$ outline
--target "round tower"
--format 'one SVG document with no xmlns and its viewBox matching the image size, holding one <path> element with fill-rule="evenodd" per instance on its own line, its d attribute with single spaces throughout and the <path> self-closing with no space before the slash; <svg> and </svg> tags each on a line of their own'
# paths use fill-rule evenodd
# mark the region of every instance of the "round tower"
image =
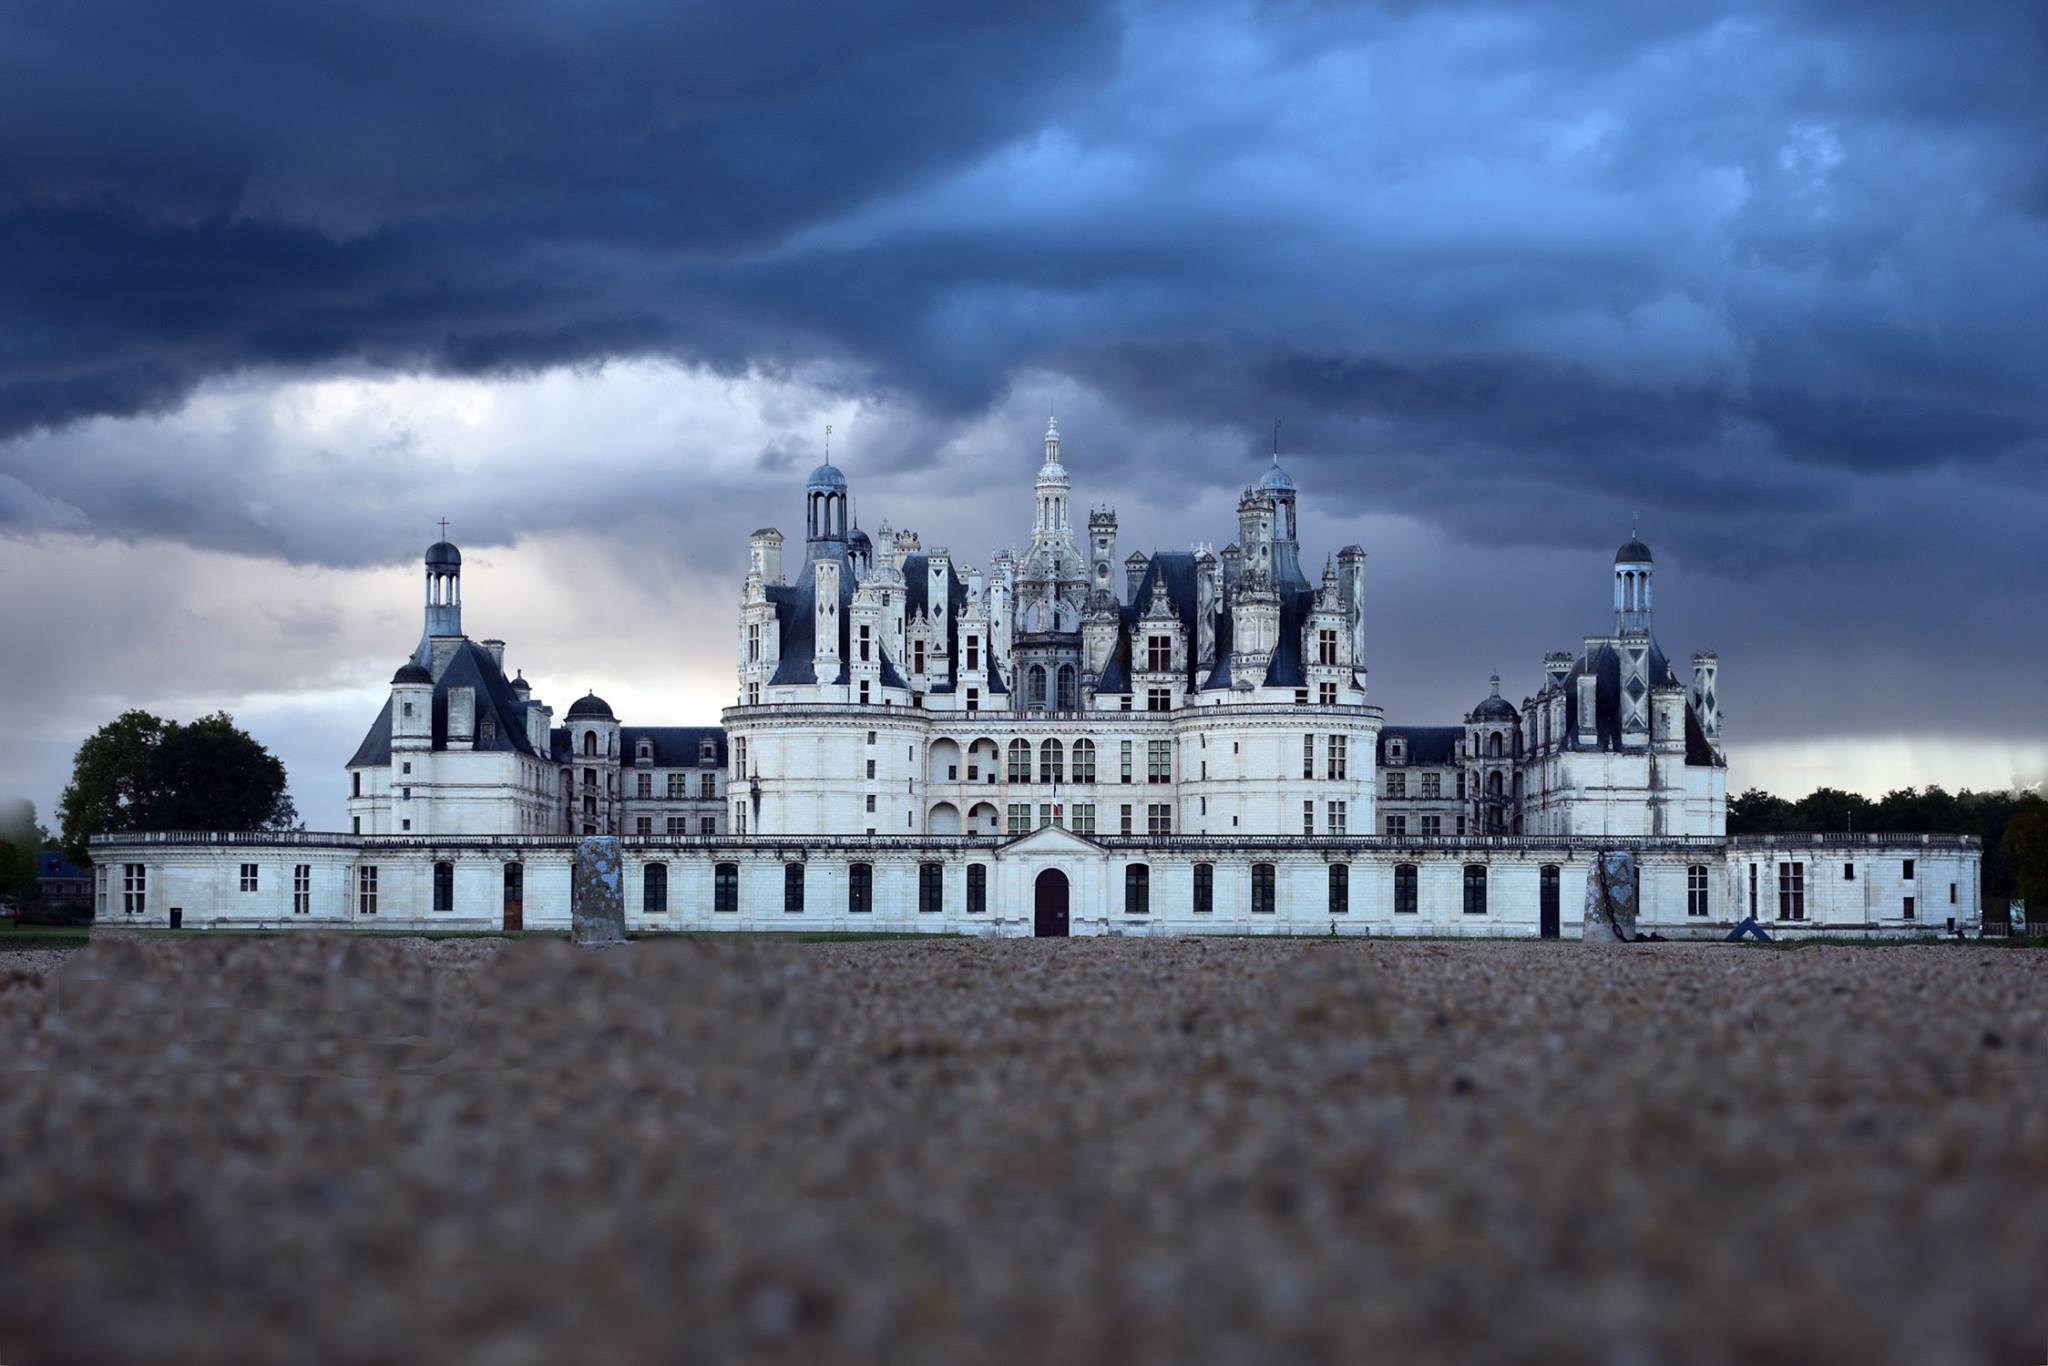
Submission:
<svg viewBox="0 0 2048 1366">
<path fill-rule="evenodd" d="M 1650 549 L 1639 539 L 1633 537 L 1616 552 L 1614 567 L 1614 602 L 1617 634 L 1647 633 L 1651 630 L 1653 561 Z"/>
<path fill-rule="evenodd" d="M 460 591 L 461 557 L 459 550 L 454 544 L 444 539 L 428 547 L 424 557 L 425 581 L 425 623 L 427 636 L 462 636 Z"/>
</svg>

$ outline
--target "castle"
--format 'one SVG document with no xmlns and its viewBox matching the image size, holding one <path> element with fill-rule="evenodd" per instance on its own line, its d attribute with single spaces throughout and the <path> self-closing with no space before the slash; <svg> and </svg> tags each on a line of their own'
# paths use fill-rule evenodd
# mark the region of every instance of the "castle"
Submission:
<svg viewBox="0 0 2048 1366">
<path fill-rule="evenodd" d="M 628 727 L 594 693 L 570 702 L 559 724 L 519 671 L 506 678 L 504 642 L 463 633 L 460 551 L 444 539 L 426 551 L 424 629 L 347 769 L 349 832 L 316 838 L 321 860 L 292 864 L 292 917 L 327 912 L 512 925 L 565 913 L 567 852 L 584 836 L 623 837 L 640 917 L 655 927 L 894 906 L 920 928 L 1149 932 L 1161 901 L 1199 919 L 1179 928 L 1559 934 L 1564 896 L 1603 846 L 1639 851 L 1645 916 L 1704 933 L 1753 914 L 1804 926 L 1809 906 L 1865 929 L 1915 931 L 1927 922 L 1920 882 L 1934 857 L 1946 888 L 1944 921 L 1975 921 L 1976 849 L 1961 838 L 1902 854 L 1864 838 L 1868 872 L 1852 893 L 1806 873 L 1811 858 L 1748 857 L 1728 838 L 1717 655 L 1697 651 L 1682 682 L 1654 636 L 1652 551 L 1633 535 L 1614 556 L 1610 629 L 1544 658 L 1539 686 L 1517 706 L 1492 688 L 1455 726 L 1389 726 L 1367 696 L 1366 552 L 1347 544 L 1310 580 L 1297 531 L 1298 490 L 1277 457 L 1241 494 L 1234 541 L 1128 555 L 1119 582 L 1115 511 L 1091 510 L 1081 536 L 1057 424 L 1049 421 L 1034 486 L 1030 545 L 973 567 L 911 531 L 861 530 L 846 477 L 828 460 L 806 480 L 803 561 L 787 574 L 780 530 L 753 532 L 738 617 L 736 698 L 719 727 Z M 222 841 L 154 839 L 188 869 L 230 859 Z M 149 865 L 124 863 L 119 836 L 95 860 L 141 880 L 133 914 L 150 914 Z M 262 895 L 262 867 L 242 864 L 243 890 Z M 103 885 L 105 908 L 130 893 Z"/>
</svg>

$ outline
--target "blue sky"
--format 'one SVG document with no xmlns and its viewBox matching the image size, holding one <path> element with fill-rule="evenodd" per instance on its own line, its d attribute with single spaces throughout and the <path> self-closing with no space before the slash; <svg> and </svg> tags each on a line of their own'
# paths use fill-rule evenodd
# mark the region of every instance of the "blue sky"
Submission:
<svg viewBox="0 0 2048 1366">
<path fill-rule="evenodd" d="M 1660 636 L 1671 653 L 1720 649 L 1736 784 L 2030 783 L 2048 772 L 2043 526 L 2048 516 L 2048 20 L 2038 6 L 1584 4 L 821 6 L 517 3 L 427 17 L 413 4 L 79 3 L 0 13 L 0 551 L 0 625 L 38 664 L 10 664 L 0 783 L 51 805 L 76 740 L 123 706 L 233 710 L 284 754 L 315 824 L 339 820 L 340 766 L 416 627 L 414 560 L 443 515 L 472 558 L 471 633 L 501 635 L 547 697 L 597 688 L 644 722 L 707 721 L 731 693 L 731 615 L 748 527 L 795 520 L 800 481 L 831 421 L 866 522 L 914 526 L 973 562 L 1025 536 L 1042 413 L 1058 405 L 1080 500 L 1117 504 L 1133 546 L 1227 540 L 1230 507 L 1281 420 L 1314 559 L 1352 539 L 1370 551 L 1373 694 L 1397 721 L 1453 720 L 1500 669 L 1512 698 L 1533 688 L 1541 653 L 1605 626 L 1607 560 L 1636 515 L 1659 557 Z"/>
</svg>

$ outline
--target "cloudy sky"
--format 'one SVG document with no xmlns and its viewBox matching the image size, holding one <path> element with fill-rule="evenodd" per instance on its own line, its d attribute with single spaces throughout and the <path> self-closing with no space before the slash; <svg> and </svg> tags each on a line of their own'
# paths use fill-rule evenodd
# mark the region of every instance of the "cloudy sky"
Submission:
<svg viewBox="0 0 2048 1366">
<path fill-rule="evenodd" d="M 66 4 L 0 7 L 0 621 L 1 786 L 52 808 L 79 739 L 129 705 L 183 717 L 225 706 L 284 757 L 310 824 L 340 826 L 343 764 L 419 628 L 418 556 L 444 515 L 466 555 L 466 618 L 558 705 L 594 686 L 631 722 L 709 722 L 728 698 L 745 531 L 801 524 L 801 483 L 830 425 L 864 525 L 912 526 L 973 564 L 1026 537 L 1044 413 L 1057 408 L 1079 501 L 1117 506 L 1127 547 L 1226 541 L 1236 494 L 1281 432 L 1312 562 L 1351 539 L 1368 548 L 1371 686 L 1393 721 L 1453 721 L 1500 670 L 1511 698 L 1533 690 L 1542 653 L 1608 626 L 1609 561 L 1635 515 L 1658 556 L 1658 634 L 1672 655 L 1720 649 L 1734 786 L 2008 785 L 2048 776 L 2048 19 L 2038 4 L 1318 3 L 731 5 L 523 0 L 458 12 L 391 0 L 317 7 L 244 0 Z"/>
</svg>

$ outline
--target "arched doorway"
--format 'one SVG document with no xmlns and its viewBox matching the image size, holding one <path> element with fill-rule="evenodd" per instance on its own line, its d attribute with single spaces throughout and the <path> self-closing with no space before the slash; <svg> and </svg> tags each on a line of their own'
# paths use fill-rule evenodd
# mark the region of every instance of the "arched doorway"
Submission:
<svg viewBox="0 0 2048 1366">
<path fill-rule="evenodd" d="M 1037 937 L 1066 937 L 1068 933 L 1068 908 L 1069 884 L 1065 873 L 1055 869 L 1046 869 L 1039 874 L 1034 885 L 1034 932 Z"/>
</svg>

